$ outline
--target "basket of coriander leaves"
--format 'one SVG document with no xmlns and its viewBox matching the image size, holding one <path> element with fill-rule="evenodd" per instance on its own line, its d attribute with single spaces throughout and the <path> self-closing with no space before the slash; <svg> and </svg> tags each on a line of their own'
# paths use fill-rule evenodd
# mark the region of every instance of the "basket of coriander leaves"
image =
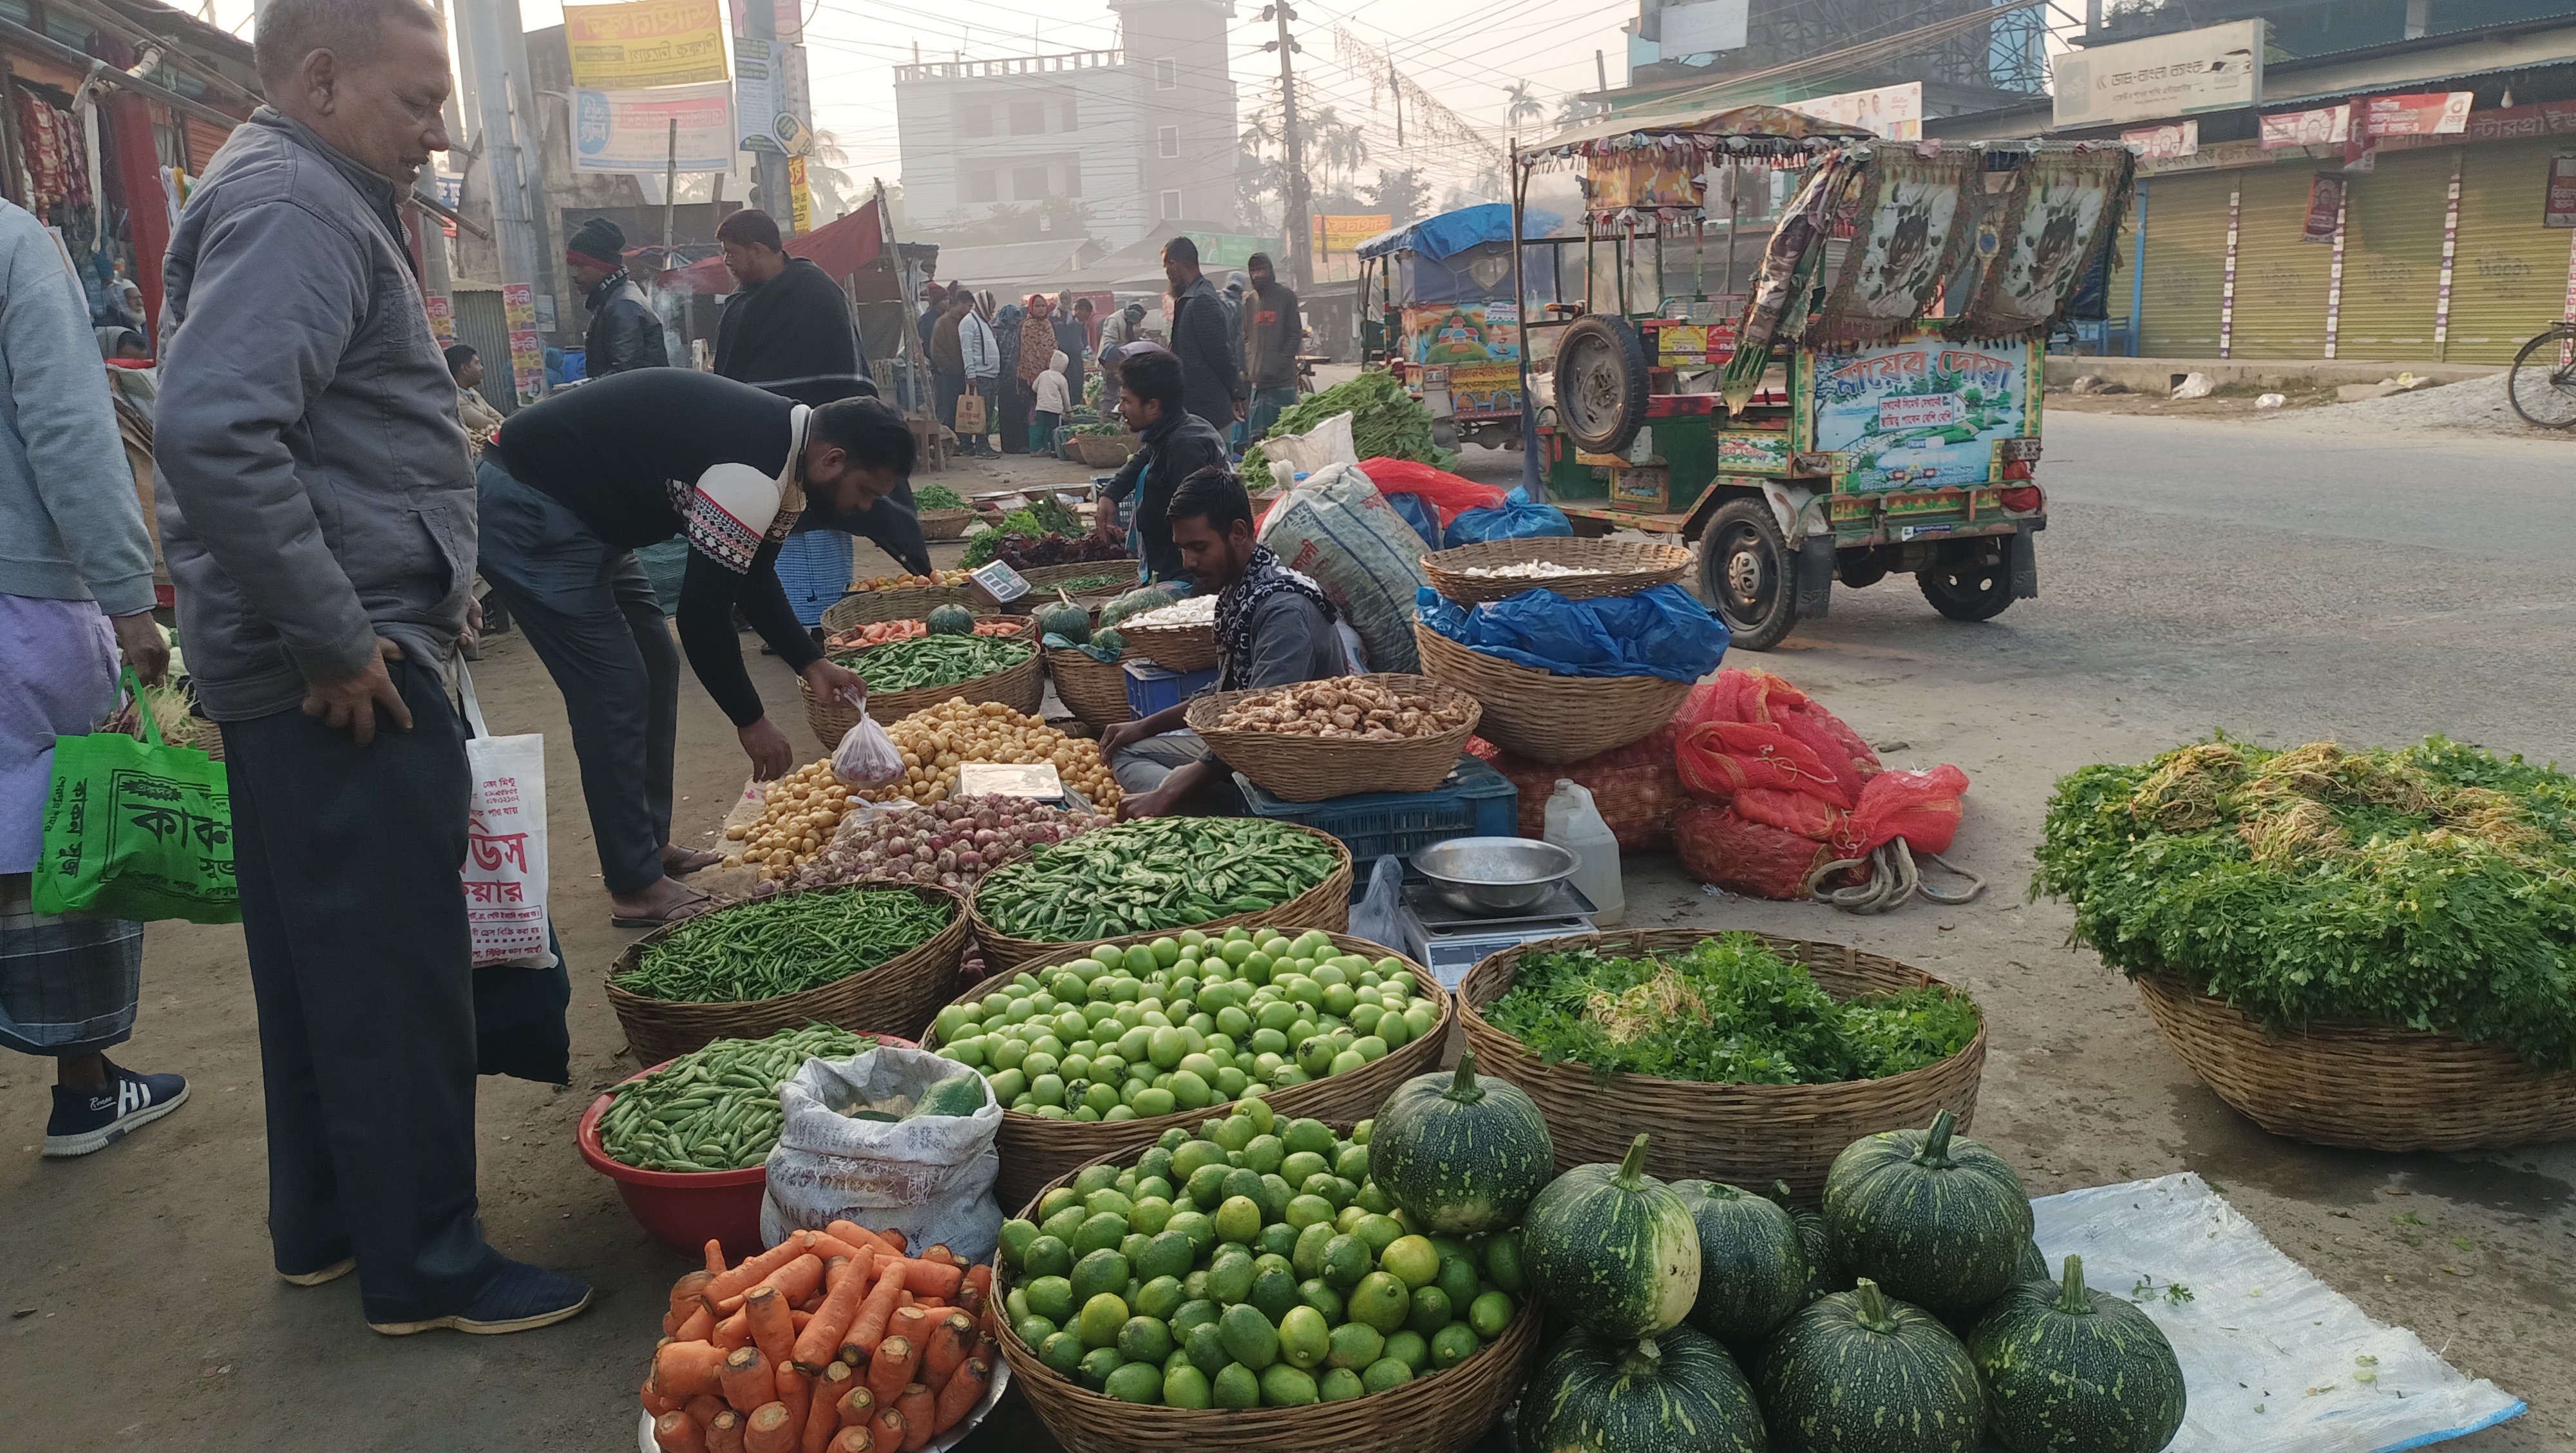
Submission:
<svg viewBox="0 0 2576 1453">
<path fill-rule="evenodd" d="M 961 895 L 932 885 L 866 880 L 846 885 L 772 893 L 717 907 L 653 930 L 626 947 L 611 964 L 607 995 L 636 1057 L 648 1066 L 694 1050 L 717 1038 L 758 1038 L 790 1026 L 816 1021 L 862 1032 L 915 1034 L 952 991 L 970 924 Z"/>
<path fill-rule="evenodd" d="M 962 538 L 976 518 L 975 512 L 962 497 L 944 485 L 932 484 L 915 491 L 915 507 L 925 540 L 948 540 Z"/>
<path fill-rule="evenodd" d="M 1980 1011 L 1965 993 L 1903 962 L 1840 945 L 1741 932 L 1717 935 L 1674 929 L 1590 934 L 1523 944 L 1480 960 L 1459 986 L 1459 1015 L 1479 1068 L 1509 1080 L 1533 1097 L 1548 1124 L 1558 1168 L 1620 1159 L 1642 1124 L 1655 1127 L 1648 1168 L 1654 1174 L 1765 1187 L 1780 1179 L 1804 1200 L 1818 1197 L 1833 1159 L 1852 1141 L 1878 1131 L 1923 1123 L 1944 1108 L 1966 1129 L 1975 1110 L 1986 1043 Z"/>
</svg>

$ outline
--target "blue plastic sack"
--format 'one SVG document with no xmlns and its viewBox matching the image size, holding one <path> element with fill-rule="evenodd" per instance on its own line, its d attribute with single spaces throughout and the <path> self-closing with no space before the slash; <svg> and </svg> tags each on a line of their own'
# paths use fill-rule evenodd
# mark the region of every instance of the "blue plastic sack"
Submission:
<svg viewBox="0 0 2576 1453">
<path fill-rule="evenodd" d="M 1561 676 L 1613 676 L 1652 675 L 1693 683 L 1717 668 L 1730 641 L 1726 626 L 1677 585 L 1665 584 L 1628 596 L 1575 600 L 1542 588 L 1466 609 L 1426 586 L 1417 592 L 1417 611 L 1422 622 L 1460 645 L 1523 666 Z"/>
<path fill-rule="evenodd" d="M 1424 541 L 1427 549 L 1441 549 L 1441 533 L 1436 510 L 1418 494 L 1381 491 L 1388 503 Z"/>
<path fill-rule="evenodd" d="M 1486 541 L 1524 538 L 1571 537 L 1574 532 L 1569 519 L 1561 510 L 1532 501 L 1522 486 L 1511 489 L 1503 506 L 1466 510 L 1456 516 L 1445 533 L 1444 549 Z"/>
</svg>

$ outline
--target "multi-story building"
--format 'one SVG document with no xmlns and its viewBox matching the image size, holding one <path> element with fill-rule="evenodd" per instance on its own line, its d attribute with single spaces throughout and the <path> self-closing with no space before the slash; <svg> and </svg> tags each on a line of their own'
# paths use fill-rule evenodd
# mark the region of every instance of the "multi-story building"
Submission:
<svg viewBox="0 0 2576 1453">
<path fill-rule="evenodd" d="M 1133 242 L 1163 221 L 1186 221 L 1230 231 L 1235 220 L 1236 94 L 1227 61 L 1226 27 L 1232 0 L 1110 0 L 1123 30 L 1118 49 L 1001 58 L 927 61 L 896 67 L 896 99 L 906 212 L 911 226 L 933 232 L 967 225 L 1003 206 L 1069 215 L 1078 207 L 1087 213 L 1092 234 L 1115 247 Z"/>
</svg>

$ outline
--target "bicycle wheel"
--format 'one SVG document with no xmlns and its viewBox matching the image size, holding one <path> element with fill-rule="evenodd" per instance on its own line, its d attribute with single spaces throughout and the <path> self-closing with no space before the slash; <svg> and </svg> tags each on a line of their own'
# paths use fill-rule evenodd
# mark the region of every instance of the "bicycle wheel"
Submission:
<svg viewBox="0 0 2576 1453">
<path fill-rule="evenodd" d="M 2568 340 L 2576 334 L 2576 328 L 2563 323 L 2527 342 L 2518 354 L 2508 378 L 2508 398 L 2515 412 L 2532 425 L 2562 430 L 2576 424 L 2576 366 L 2560 361 Z"/>
</svg>

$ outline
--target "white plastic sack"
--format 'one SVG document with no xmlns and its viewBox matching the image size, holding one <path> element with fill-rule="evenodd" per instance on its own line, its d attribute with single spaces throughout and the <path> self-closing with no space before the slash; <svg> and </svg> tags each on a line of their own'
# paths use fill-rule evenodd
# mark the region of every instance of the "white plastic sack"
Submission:
<svg viewBox="0 0 2576 1453">
<path fill-rule="evenodd" d="M 548 875 L 543 737 L 540 733 L 493 737 L 481 713 L 471 679 L 460 659 L 457 667 L 465 717 L 473 733 L 465 748 L 472 782 L 468 818 L 468 853 L 462 868 L 473 965 L 551 969 L 557 962 L 548 947 L 547 893 Z"/>
<path fill-rule="evenodd" d="M 781 1089 L 784 1128 L 769 1158 L 760 1230 L 765 1244 L 774 1245 L 796 1229 L 822 1230 L 833 1219 L 847 1219 L 870 1230 L 899 1230 L 912 1248 L 941 1244 L 974 1261 L 991 1257 L 1003 1217 L 991 1193 L 999 1162 L 994 1143 L 1004 1110 L 978 1075 L 986 1104 L 972 1116 L 927 1116 L 891 1123 L 854 1118 L 842 1112 L 849 1105 L 917 1097 L 937 1082 L 972 1070 L 928 1051 L 882 1044 L 847 1060 L 809 1059 Z"/>
<path fill-rule="evenodd" d="M 901 753 L 884 729 L 871 717 L 863 715 L 841 740 L 832 756 L 832 772 L 837 781 L 855 787 L 878 787 L 903 777 L 906 771 Z"/>
<path fill-rule="evenodd" d="M 2409 1330 L 2382 1326 L 2276 1248 L 2196 1175 L 2187 1172 L 2130 1183 L 2084 1189 L 2034 1200 L 2035 1240 L 2055 1272 L 2069 1253 L 2081 1255 L 2088 1287 L 2136 1301 L 2171 1341 L 2185 1378 L 2189 1411 L 2168 1453 L 2370 1453 L 2454 1439 L 2521 1414 L 2525 1405 L 2483 1379 L 2468 1380 L 2434 1354 Z M 2190 1299 L 2177 1301 L 2164 1292 L 2179 1282 Z"/>
<path fill-rule="evenodd" d="M 1362 641 L 1371 671 L 1412 674 L 1420 661 L 1413 634 L 1416 591 L 1429 583 L 1420 566 L 1424 541 L 1355 464 L 1331 464 L 1316 472 L 1272 506 L 1258 537 L 1289 567 L 1315 580 Z"/>
<path fill-rule="evenodd" d="M 2207 374 L 2199 372 L 2190 372 L 2172 391 L 2171 397 L 2177 400 L 2197 399 L 2210 396 L 2214 391 L 2214 384 Z"/>
<path fill-rule="evenodd" d="M 1346 412 L 1331 417 L 1301 435 L 1270 434 L 1260 442 L 1265 457 L 1275 462 L 1286 462 L 1297 472 L 1318 473 L 1332 464 L 1358 464 L 1352 428 L 1353 414 Z"/>
</svg>

